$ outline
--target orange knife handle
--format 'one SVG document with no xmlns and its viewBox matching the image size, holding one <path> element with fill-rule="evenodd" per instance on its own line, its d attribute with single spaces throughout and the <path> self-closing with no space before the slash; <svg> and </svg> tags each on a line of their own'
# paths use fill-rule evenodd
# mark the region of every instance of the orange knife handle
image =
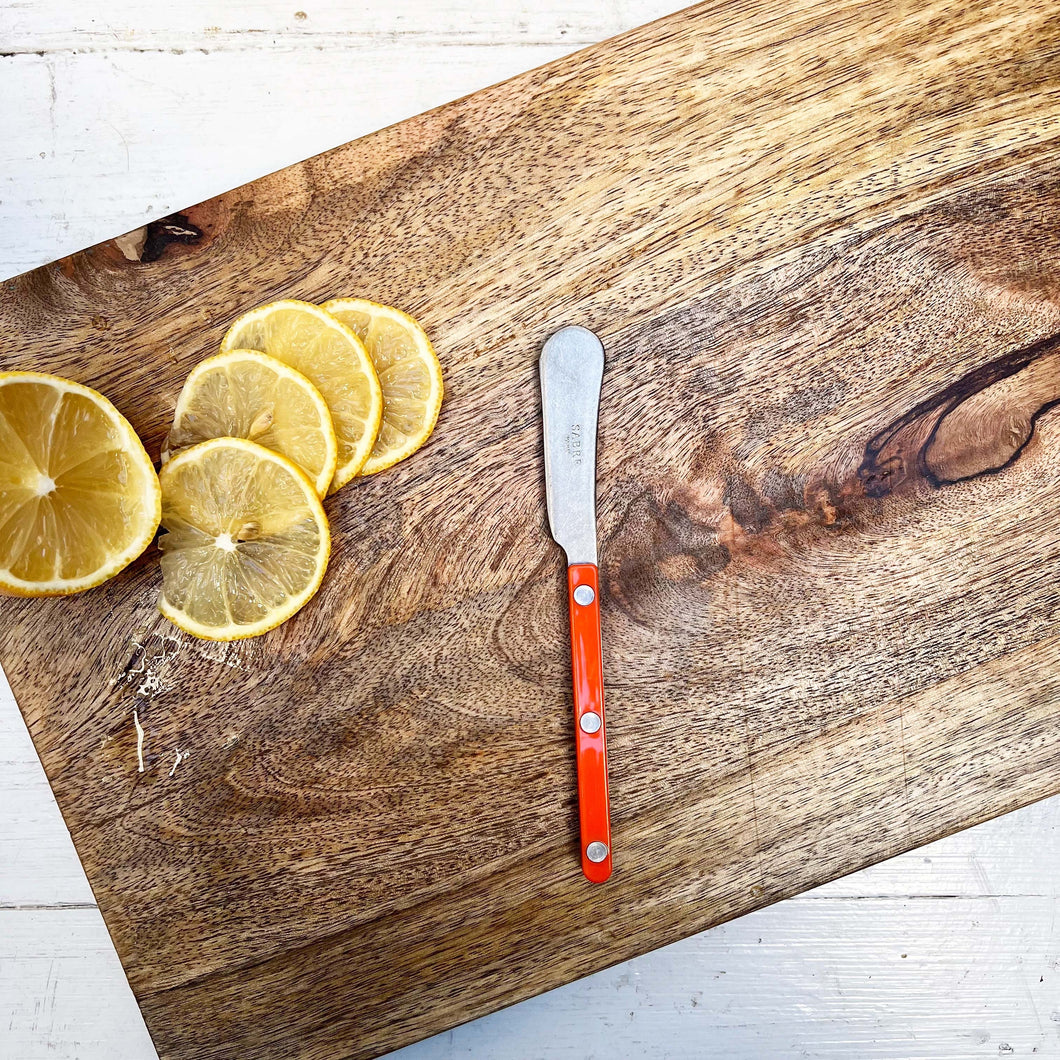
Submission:
<svg viewBox="0 0 1060 1060">
<path fill-rule="evenodd" d="M 575 564 L 568 567 L 568 598 L 570 615 L 573 681 L 582 868 L 585 878 L 596 883 L 607 881 L 612 871 L 612 861 L 606 753 L 598 568 L 593 564 Z"/>
</svg>

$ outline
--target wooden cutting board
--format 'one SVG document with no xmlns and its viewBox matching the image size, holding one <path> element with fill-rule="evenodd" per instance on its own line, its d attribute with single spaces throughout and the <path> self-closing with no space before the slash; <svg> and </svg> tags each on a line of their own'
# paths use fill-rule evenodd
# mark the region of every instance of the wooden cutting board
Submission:
<svg viewBox="0 0 1060 1060">
<path fill-rule="evenodd" d="M 145 239 L 106 243 L 2 285 L 0 366 L 58 371 L 109 393 L 156 454 L 183 378 L 238 312 L 271 299 L 362 293 L 415 311 L 437 341 L 449 393 L 435 437 L 413 460 L 329 500 L 336 549 L 321 596 L 288 625 L 257 641 L 218 647 L 183 636 L 155 613 L 160 574 L 155 549 L 107 586 L 72 599 L 0 604 L 0 655 L 160 1053 L 173 1060 L 371 1057 L 1060 789 L 1060 28 L 1047 5 L 764 0 L 699 6 L 149 225 Z M 545 336 L 571 321 L 597 329 L 607 346 L 600 438 L 599 500 L 616 873 L 595 889 L 579 875 L 562 556 L 546 534 L 536 359 Z M 133 710 L 145 726 L 146 772 L 138 773 Z"/>
</svg>

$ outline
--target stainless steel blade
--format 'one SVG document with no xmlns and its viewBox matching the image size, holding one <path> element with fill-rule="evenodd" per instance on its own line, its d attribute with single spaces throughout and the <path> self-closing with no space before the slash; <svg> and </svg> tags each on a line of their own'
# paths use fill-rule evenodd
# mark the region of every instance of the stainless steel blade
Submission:
<svg viewBox="0 0 1060 1060">
<path fill-rule="evenodd" d="M 568 326 L 554 333 L 545 343 L 540 359 L 543 416 L 546 494 L 551 535 L 566 552 L 568 564 L 585 563 L 597 564 L 595 504 L 595 464 L 598 410 L 604 362 L 604 346 L 594 333 L 582 327 Z"/>
</svg>

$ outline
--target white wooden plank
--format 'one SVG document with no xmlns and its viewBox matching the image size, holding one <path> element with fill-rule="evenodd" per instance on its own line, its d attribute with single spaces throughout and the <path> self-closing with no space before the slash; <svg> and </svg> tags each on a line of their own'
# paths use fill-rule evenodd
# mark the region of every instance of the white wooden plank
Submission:
<svg viewBox="0 0 1060 1060">
<path fill-rule="evenodd" d="M 383 5 L 322 4 L 300 21 L 292 3 L 151 5 L 139 0 L 78 5 L 65 0 L 29 4 L 8 0 L 0 5 L 0 243 L 1 280 L 238 185 L 250 179 L 561 56 L 580 46 L 681 7 L 672 0 L 579 1 L 573 5 L 480 4 L 472 0 L 454 6 L 405 0 Z"/>
<path fill-rule="evenodd" d="M 809 1057 L 825 1060 L 947 1060 L 1008 1056 L 1060 1056 L 1059 980 L 1055 898 L 980 898 L 976 899 L 842 899 L 783 903 L 392 1054 L 391 1060 L 548 1057 L 552 1060 L 602 1060 L 615 1057 L 645 1060 L 761 1060 L 773 1057 Z"/>
<path fill-rule="evenodd" d="M 904 855 L 854 873 L 808 893 L 804 899 L 874 896 L 1021 896 L 1060 899 L 1060 797 L 1045 800 Z"/>
<path fill-rule="evenodd" d="M 98 910 L 76 909 L 60 911 L 20 911 L 0 909 L 0 1059 L 11 1060 L 152 1060 L 157 1056 Z"/>
<path fill-rule="evenodd" d="M 590 1060 L 607 1057 L 692 1060 L 713 1054 L 735 1060 L 799 1055 L 823 1060 L 998 1057 L 1060 1055 L 1056 900 L 1036 898 L 846 899 L 784 903 L 392 1054 L 394 1060 L 549 1057 L 553 1060 Z M 84 1060 L 147 1060 L 155 1055 L 95 910 L 70 910 L 59 913 L 0 911 L 0 1027 L 6 1028 L 0 1055 L 20 1060 L 57 1057 Z"/>
<path fill-rule="evenodd" d="M 4 775 L 0 788 L 0 907 L 71 906 L 94 905 L 94 899 L 69 835 L 40 766 L 31 750 L 22 761 L 0 762 Z M 0 754 L 7 758 L 8 751 L 3 747 Z"/>
<path fill-rule="evenodd" d="M 425 3 L 421 0 L 391 0 L 386 4 L 329 0 L 258 0 L 226 5 L 207 0 L 187 0 L 180 4 L 145 5 L 144 0 L 92 0 L 75 5 L 56 1 L 30 4 L 9 3 L 0 7 L 0 37 L 5 52 L 198 49 L 260 50 L 264 47 L 311 48 L 344 46 L 351 42 L 400 40 L 408 55 L 412 47 L 445 43 L 507 44 L 564 42 L 575 45 L 594 42 L 681 8 L 682 4 L 673 0 L 539 0 L 536 4 L 484 3 L 479 0 L 449 0 L 445 3 Z"/>
<path fill-rule="evenodd" d="M 134 52 L 14 56 L 0 61 L 0 275 L 6 278 L 224 191 L 256 177 L 562 55 L 571 49 L 562 44 L 417 48 L 414 61 L 394 47 L 352 47 L 342 53 L 269 51 L 267 61 L 257 52 L 205 53 Z"/>
<path fill-rule="evenodd" d="M 16 706 L 5 677 L 0 670 L 0 909 L 19 908 L 94 905 L 94 898 L 21 716 Z"/>
</svg>

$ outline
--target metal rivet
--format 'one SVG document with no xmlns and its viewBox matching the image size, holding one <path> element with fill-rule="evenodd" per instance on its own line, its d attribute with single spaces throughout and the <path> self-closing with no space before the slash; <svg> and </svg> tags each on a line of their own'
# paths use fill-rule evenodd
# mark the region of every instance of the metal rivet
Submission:
<svg viewBox="0 0 1060 1060">
<path fill-rule="evenodd" d="M 598 863 L 605 861 L 609 854 L 609 850 L 607 845 L 598 841 L 589 844 L 586 849 L 586 856 L 591 862 Z"/>
<path fill-rule="evenodd" d="M 582 606 L 586 606 L 592 603 L 595 598 L 595 594 L 591 586 L 585 584 L 581 584 L 576 587 L 573 594 L 575 602 Z"/>
<path fill-rule="evenodd" d="M 581 715 L 579 722 L 580 727 L 582 731 L 588 734 L 592 734 L 596 733 L 601 729 L 602 723 L 600 716 L 596 712 L 588 711 Z"/>
</svg>

